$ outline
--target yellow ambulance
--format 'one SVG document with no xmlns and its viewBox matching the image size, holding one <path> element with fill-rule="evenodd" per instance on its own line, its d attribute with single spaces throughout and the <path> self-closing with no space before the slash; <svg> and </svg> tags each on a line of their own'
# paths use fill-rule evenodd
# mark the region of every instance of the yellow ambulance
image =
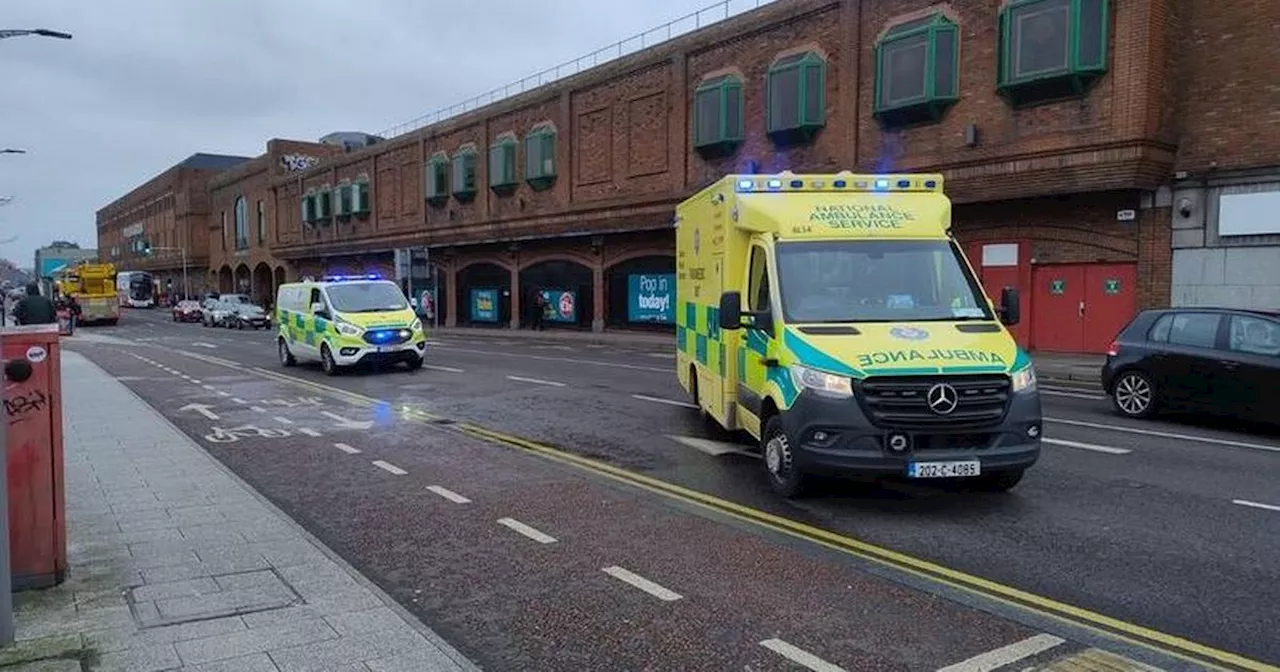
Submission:
<svg viewBox="0 0 1280 672">
<path fill-rule="evenodd" d="M 939 174 L 728 175 L 677 207 L 677 371 L 680 382 L 702 412 L 728 431 L 744 430 L 758 441 L 771 488 L 784 497 L 799 496 L 815 475 L 962 480 L 980 490 L 1005 491 L 1015 486 L 1039 457 L 1042 426 L 1041 402 L 1030 357 L 1019 349 L 1006 327 L 1019 321 L 1017 289 L 1003 288 L 999 305 L 991 303 L 951 233 L 951 205 Z"/>
<path fill-rule="evenodd" d="M 376 275 L 328 276 L 319 282 L 311 279 L 279 285 L 276 303 L 277 345 L 280 361 L 285 366 L 293 366 L 299 361 L 318 361 L 327 375 L 336 375 L 344 368 L 358 364 L 404 363 L 411 369 L 419 369 L 424 364 L 426 337 L 421 319 L 417 317 L 399 286 Z"/>
</svg>

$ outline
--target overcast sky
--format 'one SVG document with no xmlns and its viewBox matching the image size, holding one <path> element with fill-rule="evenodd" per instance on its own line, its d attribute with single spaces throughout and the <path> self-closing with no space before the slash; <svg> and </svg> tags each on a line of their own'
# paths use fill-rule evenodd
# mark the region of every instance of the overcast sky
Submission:
<svg viewBox="0 0 1280 672">
<path fill-rule="evenodd" d="M 94 211 L 195 152 L 258 156 L 271 136 L 312 140 L 337 129 L 376 133 L 674 20 L 718 0 L 645 0 L 641 2 L 586 0 L 476 0 L 456 3 L 431 0 L 69 0 L 4 0 L 0 29 L 46 28 L 73 33 L 71 42 L 34 36 L 0 40 L 0 148 L 26 149 L 27 155 L 0 154 L 0 196 L 14 199 L 0 209 L 0 256 L 31 267 L 34 249 L 58 238 L 96 247 Z M 757 0 L 730 0 L 734 13 L 755 5 Z"/>
</svg>

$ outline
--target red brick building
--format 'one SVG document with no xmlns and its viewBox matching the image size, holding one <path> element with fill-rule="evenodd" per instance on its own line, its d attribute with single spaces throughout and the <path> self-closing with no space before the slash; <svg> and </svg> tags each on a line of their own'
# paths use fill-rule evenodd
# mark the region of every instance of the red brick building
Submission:
<svg viewBox="0 0 1280 672">
<path fill-rule="evenodd" d="M 955 0 L 945 3 L 903 0 L 781 0 L 762 8 L 537 89 L 357 151 L 329 154 L 310 169 L 219 177 L 216 194 L 250 193 L 250 220 L 260 199 L 268 215 L 266 243 L 251 235 L 245 259 L 213 248 L 211 270 L 219 278 L 296 276 L 338 272 L 407 272 L 392 265 L 395 248 L 426 246 L 434 272 L 414 271 L 416 287 L 437 280 L 444 324 L 485 324 L 495 316 L 471 310 L 477 290 L 499 298 L 497 323 L 516 325 L 533 286 L 575 292 L 578 328 L 629 327 L 628 276 L 674 272 L 672 216 L 675 203 L 727 172 L 941 171 L 954 203 L 954 230 L 989 287 L 1013 285 L 1022 289 L 1024 322 L 1015 329 L 1024 345 L 1041 350 L 1099 352 L 1136 309 L 1208 292 L 1217 275 L 1203 273 L 1172 298 L 1176 256 L 1203 270 L 1210 255 L 1247 254 L 1280 262 L 1280 229 L 1240 236 L 1219 228 L 1219 205 L 1237 191 L 1280 193 L 1280 88 L 1263 86 L 1280 52 L 1267 28 L 1280 20 L 1280 3 L 1213 4 L 1206 0 Z M 1275 289 L 1280 309 L 1280 280 L 1237 278 L 1255 304 Z M 1226 270 L 1218 293 L 1235 296 Z"/>
<path fill-rule="evenodd" d="M 208 180 L 220 173 L 249 159 L 245 157 L 197 153 L 191 156 L 96 212 L 96 224 L 100 259 L 113 263 L 119 271 L 147 271 L 153 274 L 162 292 L 183 291 L 185 251 L 186 277 L 194 294 L 204 283 L 209 265 L 208 237 L 201 234 L 208 228 L 209 206 Z M 144 252 L 147 245 L 151 246 L 152 254 Z"/>
</svg>

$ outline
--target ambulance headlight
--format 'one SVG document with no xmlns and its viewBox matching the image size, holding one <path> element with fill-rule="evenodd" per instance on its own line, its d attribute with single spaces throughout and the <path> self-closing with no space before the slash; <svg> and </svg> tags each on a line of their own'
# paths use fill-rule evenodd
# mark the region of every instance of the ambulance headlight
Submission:
<svg viewBox="0 0 1280 672">
<path fill-rule="evenodd" d="M 411 332 L 417 332 L 423 328 L 423 324 L 421 319 L 415 319 L 412 323 L 409 328 Z"/>
<path fill-rule="evenodd" d="M 851 397 L 853 393 L 851 378 L 816 370 L 801 366 L 791 366 L 790 370 L 793 380 L 798 387 L 810 390 L 821 395 L 843 398 Z"/>
<path fill-rule="evenodd" d="M 1033 391 L 1036 387 L 1036 379 L 1034 367 L 1030 365 L 1011 374 L 1011 383 L 1013 392 Z"/>
<path fill-rule="evenodd" d="M 345 322 L 338 322 L 336 326 L 339 333 L 348 336 L 359 336 L 363 331 L 358 327 L 352 324 Z"/>
</svg>

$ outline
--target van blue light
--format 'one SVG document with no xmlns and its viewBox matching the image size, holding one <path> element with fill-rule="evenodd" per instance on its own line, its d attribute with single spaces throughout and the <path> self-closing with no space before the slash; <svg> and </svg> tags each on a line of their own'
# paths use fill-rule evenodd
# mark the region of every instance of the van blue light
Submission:
<svg viewBox="0 0 1280 672">
<path fill-rule="evenodd" d="M 325 282 L 339 282 L 365 280 L 380 280 L 383 278 L 378 274 L 367 274 L 354 276 L 342 275 L 331 275 L 323 277 Z"/>
<path fill-rule="evenodd" d="M 801 180 L 792 180 L 790 183 L 790 187 L 796 189 L 800 189 L 804 187 L 804 182 Z"/>
<path fill-rule="evenodd" d="M 899 188 L 905 189 L 910 188 L 911 184 L 910 180 L 907 180 L 899 180 L 897 184 Z"/>
<path fill-rule="evenodd" d="M 739 179 L 738 186 L 739 191 L 749 191 L 753 189 L 754 185 L 754 181 L 745 179 L 740 181 Z"/>
<path fill-rule="evenodd" d="M 924 183 L 925 188 L 930 189 L 935 189 L 937 186 L 937 182 L 933 180 L 929 180 Z"/>
<path fill-rule="evenodd" d="M 888 189 L 890 185 L 889 180 L 885 179 L 877 179 L 874 184 L 876 189 Z"/>
<path fill-rule="evenodd" d="M 846 180 L 834 180 L 832 184 L 835 188 L 841 189 L 846 188 L 847 184 Z"/>
<path fill-rule="evenodd" d="M 780 189 L 782 186 L 782 181 L 777 179 L 770 179 L 767 183 L 768 188 L 773 189 Z"/>
</svg>

